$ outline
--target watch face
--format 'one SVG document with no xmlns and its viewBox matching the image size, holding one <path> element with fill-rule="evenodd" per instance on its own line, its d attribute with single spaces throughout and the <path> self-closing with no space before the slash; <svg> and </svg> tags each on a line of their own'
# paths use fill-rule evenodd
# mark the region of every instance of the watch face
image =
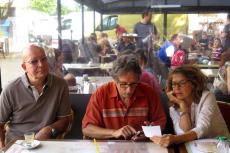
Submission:
<svg viewBox="0 0 230 153">
<path fill-rule="evenodd" d="M 58 131 L 56 129 L 52 128 L 51 133 L 53 138 L 56 138 L 58 135 Z"/>
</svg>

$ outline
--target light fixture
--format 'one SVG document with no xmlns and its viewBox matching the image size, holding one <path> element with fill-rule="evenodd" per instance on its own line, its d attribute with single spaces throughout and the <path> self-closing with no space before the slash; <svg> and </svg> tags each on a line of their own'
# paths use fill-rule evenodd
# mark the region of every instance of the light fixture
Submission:
<svg viewBox="0 0 230 153">
<path fill-rule="evenodd" d="M 152 5 L 151 8 L 180 8 L 182 6 L 180 5 Z"/>
</svg>

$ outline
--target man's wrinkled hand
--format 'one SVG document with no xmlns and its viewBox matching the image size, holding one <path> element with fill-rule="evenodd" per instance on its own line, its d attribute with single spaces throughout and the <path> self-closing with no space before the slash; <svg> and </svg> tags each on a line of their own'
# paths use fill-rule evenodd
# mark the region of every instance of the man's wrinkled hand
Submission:
<svg viewBox="0 0 230 153">
<path fill-rule="evenodd" d="M 114 131 L 113 135 L 112 133 L 113 137 L 117 138 L 124 137 L 126 139 L 132 138 L 130 137 L 133 136 L 136 132 L 136 130 L 131 126 L 127 125 L 119 129 Z"/>
<path fill-rule="evenodd" d="M 36 132 L 35 139 L 40 140 L 44 140 L 52 138 L 51 137 L 51 131 L 52 131 L 51 127 L 47 126 L 41 129 L 40 130 L 37 134 Z"/>
</svg>

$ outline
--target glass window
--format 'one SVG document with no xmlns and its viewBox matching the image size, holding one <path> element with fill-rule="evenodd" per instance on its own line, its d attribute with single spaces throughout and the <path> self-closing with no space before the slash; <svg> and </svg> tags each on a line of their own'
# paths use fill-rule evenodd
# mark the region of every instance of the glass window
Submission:
<svg viewBox="0 0 230 153">
<path fill-rule="evenodd" d="M 71 29 L 72 19 L 68 19 L 63 21 L 62 30 L 67 30 Z"/>
</svg>

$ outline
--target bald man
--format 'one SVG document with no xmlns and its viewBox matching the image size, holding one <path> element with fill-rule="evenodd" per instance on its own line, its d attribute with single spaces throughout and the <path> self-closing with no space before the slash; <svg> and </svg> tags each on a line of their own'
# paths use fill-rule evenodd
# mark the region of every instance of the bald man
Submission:
<svg viewBox="0 0 230 153">
<path fill-rule="evenodd" d="M 71 110 L 69 100 L 68 88 L 67 84 L 64 80 L 49 73 L 49 67 L 45 53 L 43 48 L 39 47 L 35 45 L 30 45 L 23 49 L 22 56 L 22 62 L 21 66 L 24 70 L 25 74 L 19 77 L 7 85 L 3 90 L 0 97 L 0 148 L 4 147 L 6 142 L 23 137 L 23 134 L 29 132 L 35 132 L 35 139 L 41 140 L 53 138 L 59 133 L 61 133 L 65 131 L 69 124 L 70 119 L 71 115 Z M 6 131 L 4 127 L 7 122 L 8 127 Z"/>
</svg>

